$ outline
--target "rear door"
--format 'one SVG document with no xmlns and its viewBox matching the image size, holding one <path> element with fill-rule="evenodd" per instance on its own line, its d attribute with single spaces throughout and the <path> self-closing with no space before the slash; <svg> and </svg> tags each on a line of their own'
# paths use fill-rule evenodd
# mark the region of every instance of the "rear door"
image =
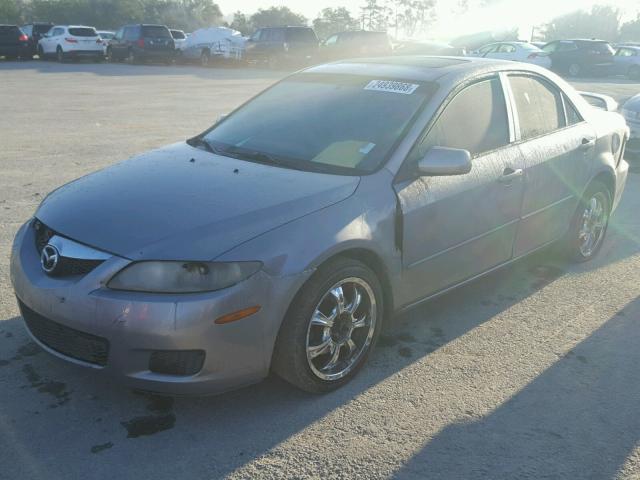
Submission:
<svg viewBox="0 0 640 480">
<path fill-rule="evenodd" d="M 513 74 L 508 76 L 513 100 L 518 144 L 525 161 L 525 185 L 521 219 L 514 251 L 515 256 L 522 255 L 559 238 L 567 229 L 577 205 L 577 200 L 586 186 L 590 173 L 589 159 L 592 154 L 595 143 L 595 133 L 592 127 L 582 119 L 576 109 L 556 85 L 545 79 L 534 74 Z"/>
<path fill-rule="evenodd" d="M 519 218 L 523 192 L 523 160 L 520 148 L 512 143 L 513 130 L 500 76 L 491 76 L 466 86 L 450 100 L 424 138 L 414 149 L 407 160 L 408 165 L 415 164 L 434 146 L 466 149 L 472 154 L 472 171 L 467 175 L 411 178 L 395 185 L 403 216 L 402 226 L 403 268 L 402 304 L 408 304 L 479 274 L 507 261 L 511 258 Z"/>
<path fill-rule="evenodd" d="M 631 48 L 625 47 L 619 47 L 616 51 L 613 58 L 614 64 L 612 73 L 616 75 L 629 75 L 631 67 L 637 64 L 638 60 L 636 56 L 636 50 Z"/>
<path fill-rule="evenodd" d="M 16 50 L 20 45 L 19 39 L 22 33 L 17 26 L 0 25 L 0 49 L 6 49 L 6 51 Z"/>
</svg>

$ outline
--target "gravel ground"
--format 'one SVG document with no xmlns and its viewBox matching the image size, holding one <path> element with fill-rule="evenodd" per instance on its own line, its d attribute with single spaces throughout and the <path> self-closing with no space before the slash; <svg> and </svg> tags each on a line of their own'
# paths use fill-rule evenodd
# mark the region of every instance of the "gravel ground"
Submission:
<svg viewBox="0 0 640 480">
<path fill-rule="evenodd" d="M 0 63 L 0 383 L 0 479 L 151 478 L 487 478 L 558 478 L 571 479 L 640 478 L 640 348 L 640 174 L 632 174 L 599 259 L 587 265 L 567 265 L 544 252 L 397 318 L 362 374 L 344 389 L 325 396 L 304 395 L 275 378 L 253 387 L 217 397 L 172 399 L 137 394 L 95 377 L 92 372 L 67 364 L 40 351 L 25 334 L 9 283 L 8 260 L 11 241 L 18 226 L 31 216 L 43 195 L 58 185 L 139 152 L 188 137 L 274 81 L 278 74 L 256 70 L 110 65 L 31 63 Z M 581 89 L 608 93 L 621 100 L 640 91 L 640 85 L 616 79 L 612 82 L 578 82 Z"/>
</svg>

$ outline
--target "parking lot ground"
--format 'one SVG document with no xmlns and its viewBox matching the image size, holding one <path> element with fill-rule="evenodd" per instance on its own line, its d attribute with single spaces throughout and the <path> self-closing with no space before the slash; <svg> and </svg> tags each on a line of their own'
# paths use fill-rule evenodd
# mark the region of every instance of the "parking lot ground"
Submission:
<svg viewBox="0 0 640 480">
<path fill-rule="evenodd" d="M 170 399 L 134 393 L 91 372 L 51 357 L 28 340 L 10 286 L 8 260 L 12 238 L 19 225 L 31 216 L 44 195 L 61 184 L 140 152 L 181 140 L 206 128 L 218 117 L 276 80 L 281 74 L 268 71 L 179 67 L 0 62 L 0 377 L 0 479 L 334 478 L 463 479 L 551 478 L 576 479 L 640 478 L 640 347 L 640 173 L 631 173 L 621 206 L 614 217 L 599 259 L 590 264 L 568 265 L 546 251 L 396 318 L 361 375 L 343 389 L 321 397 L 304 394 L 273 377 L 253 387 L 215 397 Z M 611 93 L 619 99 L 640 91 L 640 85 L 623 82 L 599 83 L 588 81 L 589 90 Z"/>
</svg>

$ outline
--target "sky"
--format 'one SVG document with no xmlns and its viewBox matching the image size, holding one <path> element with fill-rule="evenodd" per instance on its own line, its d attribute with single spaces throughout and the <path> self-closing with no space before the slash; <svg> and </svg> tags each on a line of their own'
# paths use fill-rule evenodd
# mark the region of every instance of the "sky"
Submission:
<svg viewBox="0 0 640 480">
<path fill-rule="evenodd" d="M 640 0 L 497 0 L 492 7 L 473 7 L 462 17 L 453 15 L 450 10 L 459 2 L 456 0 L 438 0 L 437 8 L 439 20 L 426 38 L 448 39 L 467 33 L 518 26 L 522 32 L 530 31 L 534 25 L 543 23 L 556 16 L 580 9 L 588 9 L 595 4 L 610 4 L 618 7 L 623 11 L 624 19 L 635 18 L 640 11 Z M 311 20 L 325 7 L 346 7 L 357 17 L 365 0 L 217 0 L 224 14 L 229 15 L 238 10 L 251 14 L 260 8 L 267 8 L 273 5 L 284 5 L 297 12 L 301 13 Z M 470 0 L 471 5 L 479 0 Z"/>
</svg>

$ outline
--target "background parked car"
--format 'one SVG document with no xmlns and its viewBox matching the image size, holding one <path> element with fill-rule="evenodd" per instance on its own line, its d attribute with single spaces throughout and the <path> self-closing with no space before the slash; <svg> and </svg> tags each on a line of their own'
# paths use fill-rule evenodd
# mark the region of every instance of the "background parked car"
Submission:
<svg viewBox="0 0 640 480">
<path fill-rule="evenodd" d="M 334 34 L 328 37 L 320 46 L 320 56 L 322 60 L 326 61 L 367 56 L 384 56 L 392 53 L 392 47 L 391 42 L 386 32 L 368 31 L 347 31 Z"/>
<path fill-rule="evenodd" d="M 535 64 L 546 68 L 550 68 L 552 63 L 548 54 L 537 47 L 527 42 L 521 42 L 514 41 L 510 42 L 499 42 L 486 45 L 471 53 L 472 56 L 523 62 Z"/>
<path fill-rule="evenodd" d="M 7 60 L 19 58 L 31 58 L 32 54 L 31 54 L 27 35 L 16 25 L 0 25 L 0 56 L 4 56 Z"/>
<path fill-rule="evenodd" d="M 67 59 L 91 58 L 97 61 L 104 59 L 104 48 L 102 40 L 93 26 L 54 26 L 49 32 L 42 37 L 38 44 L 38 54 L 41 59 L 53 56 L 61 62 Z"/>
<path fill-rule="evenodd" d="M 636 80 L 640 79 L 640 46 L 630 45 L 622 45 L 617 47 L 616 51 L 613 57 L 613 64 L 610 71 L 612 75 L 626 75 L 628 78 Z"/>
<path fill-rule="evenodd" d="M 623 104 L 621 111 L 630 129 L 630 138 L 626 145 L 626 153 L 631 156 L 637 158 L 640 156 L 640 94 L 639 94 L 632 97 Z"/>
<path fill-rule="evenodd" d="M 305 65 L 318 56 L 319 41 L 313 29 L 309 27 L 298 27 L 286 26 L 284 27 L 272 27 L 259 29 L 249 39 L 246 48 L 245 57 L 248 62 L 256 64 L 265 64 L 272 68 L 278 68 L 285 65 Z"/>
<path fill-rule="evenodd" d="M 552 69 L 562 74 L 567 74 L 572 77 L 583 75 L 603 74 L 609 72 L 613 64 L 613 59 L 614 49 L 608 42 L 600 40 L 592 40 L 576 39 L 574 40 L 564 40 L 554 41 L 549 43 L 543 47 L 543 51 L 549 54 L 552 62 Z"/>
<path fill-rule="evenodd" d="M 55 25 L 48 22 L 35 22 L 33 23 L 26 24 L 21 27 L 21 30 L 27 35 L 29 44 L 30 53 L 34 56 L 37 52 L 38 43 L 44 34 L 45 34 Z"/>
<path fill-rule="evenodd" d="M 243 57 L 247 39 L 238 31 L 225 27 L 210 27 L 197 30 L 187 37 L 184 48 L 182 51 L 182 60 L 194 62 L 199 61 L 202 66 L 208 66 L 214 61 L 240 61 Z"/>
<path fill-rule="evenodd" d="M 97 32 L 102 40 L 103 48 L 105 56 L 106 56 L 106 51 L 109 44 L 109 41 L 115 36 L 115 32 L 102 30 Z"/>
<path fill-rule="evenodd" d="M 139 24 L 135 25 L 127 25 L 118 30 L 107 48 L 107 58 L 112 61 L 122 60 L 126 60 L 131 63 L 137 63 L 152 60 L 163 62 L 168 64 L 172 62 L 175 56 L 175 43 L 169 29 L 163 25 Z"/>
<path fill-rule="evenodd" d="M 170 32 L 172 37 L 174 41 L 176 51 L 182 51 L 184 48 L 186 43 L 187 37 L 184 31 L 180 30 L 171 29 Z"/>
<path fill-rule="evenodd" d="M 466 56 L 466 51 L 464 47 L 456 47 L 445 43 L 437 42 L 412 42 L 410 41 L 401 43 L 394 48 L 394 54 L 401 55 L 431 55 L 454 56 Z"/>
</svg>

